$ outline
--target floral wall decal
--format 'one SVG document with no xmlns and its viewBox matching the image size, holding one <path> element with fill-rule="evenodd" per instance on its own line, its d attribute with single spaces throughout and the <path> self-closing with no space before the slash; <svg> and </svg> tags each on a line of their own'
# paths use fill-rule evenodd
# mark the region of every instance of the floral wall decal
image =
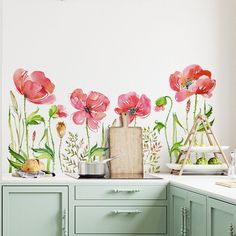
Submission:
<svg viewBox="0 0 236 236">
<path fill-rule="evenodd" d="M 52 94 L 54 90 L 55 86 L 48 78 L 46 78 L 44 73 L 40 71 L 36 71 L 32 72 L 30 76 L 29 76 L 27 71 L 23 69 L 17 69 L 14 74 L 13 77 L 14 82 L 18 92 L 24 96 L 24 114 L 26 142 L 26 150 L 27 158 L 29 158 L 28 129 L 29 122 L 27 122 L 26 104 L 26 100 L 35 104 L 50 104 L 54 102 L 56 97 Z M 43 121 L 42 117 L 36 117 L 39 118 L 41 122 L 42 121 Z"/>
<path fill-rule="evenodd" d="M 164 123 L 157 121 L 155 128 L 159 132 L 164 128 L 166 142 L 169 154 L 170 162 L 172 162 L 172 157 L 173 155 L 177 158 L 179 152 L 182 145 L 184 139 L 184 135 L 189 131 L 189 114 L 191 107 L 191 97 L 194 96 L 194 104 L 193 117 L 192 121 L 195 121 L 198 113 L 203 111 L 206 117 L 210 119 L 213 111 L 212 106 L 206 105 L 206 101 L 204 101 L 204 105 L 202 109 L 198 107 L 198 96 L 200 95 L 205 98 L 210 98 L 214 89 L 216 85 L 216 81 L 211 78 L 211 71 L 202 69 L 199 65 L 190 65 L 183 70 L 183 72 L 177 71 L 170 75 L 169 82 L 171 89 L 176 92 L 175 97 L 176 102 L 182 102 L 187 99 L 185 113 L 186 111 L 185 126 L 182 121 L 181 123 L 175 111 L 172 115 L 172 146 L 170 143 L 169 138 L 167 134 L 167 127 L 174 103 L 172 98 L 169 96 L 165 96 L 158 98 L 155 102 L 155 112 L 164 111 L 166 105 L 170 104 L 166 119 Z M 185 133 L 180 138 L 178 135 L 178 127 Z M 201 134 L 201 140 L 200 144 L 203 145 L 203 134 Z M 213 125 L 214 119 L 209 122 Z M 195 144 L 196 146 L 198 142 L 196 138 Z M 203 130 L 200 128 L 199 133 Z"/>
<path fill-rule="evenodd" d="M 13 81 L 17 90 L 22 97 L 22 109 L 17 97 L 12 90 L 10 93 L 10 104 L 8 116 L 8 122 L 10 134 L 9 156 L 9 173 L 13 168 L 20 169 L 27 159 L 37 159 L 45 162 L 45 167 L 47 171 L 55 171 L 55 166 L 57 161 L 59 162 L 61 171 L 69 171 L 76 172 L 79 161 L 85 161 L 90 162 L 102 160 L 106 156 L 106 152 L 109 148 L 107 138 L 105 134 L 109 125 L 100 124 L 105 120 L 110 104 L 110 99 L 105 95 L 97 91 L 93 91 L 86 93 L 80 88 L 74 89 L 70 95 L 68 101 L 72 106 L 73 110 L 71 116 L 72 120 L 66 124 L 62 119 L 68 118 L 68 113 L 63 104 L 56 104 L 55 86 L 43 71 L 34 71 L 30 73 L 23 69 L 17 69 L 13 75 Z M 189 128 L 200 112 L 205 114 L 212 125 L 215 121 L 212 117 L 213 111 L 213 107 L 206 103 L 205 98 L 212 98 L 212 93 L 216 86 L 216 82 L 212 77 L 211 72 L 198 65 L 191 65 L 186 67 L 183 71 L 177 71 L 170 75 L 169 80 L 170 89 L 175 92 L 174 100 L 170 95 L 161 96 L 154 101 L 154 110 L 157 112 L 166 112 L 166 116 L 164 121 L 155 120 L 153 129 L 151 124 L 143 127 L 143 143 L 145 170 L 148 172 L 158 172 L 160 167 L 159 165 L 160 151 L 162 147 L 161 140 L 162 130 L 171 163 L 176 158 L 177 158 L 185 136 L 189 130 Z M 118 96 L 117 105 L 111 115 L 120 114 L 124 112 L 129 112 L 129 124 L 136 126 L 137 122 L 137 118 L 146 118 L 151 115 L 152 105 L 151 99 L 145 94 L 140 95 L 133 91 L 122 94 Z M 74 133 L 70 131 L 70 124 L 74 124 L 85 128 L 86 142 L 80 133 Z M 185 109 L 185 118 L 183 119 L 176 110 L 178 103 L 186 102 Z M 199 134 L 195 141 L 196 145 L 203 145 L 204 141 L 202 133 L 202 126 L 198 131 Z M 94 134 L 101 130 L 100 145 Z M 44 106 L 47 110 L 47 114 L 43 114 L 41 107 Z M 28 102 L 32 104 L 27 106 Z M 199 103 L 202 98 L 203 102 Z M 32 105 L 36 106 L 32 109 Z M 117 122 L 113 122 L 113 126 Z M 192 111 L 193 116 L 190 116 Z M 152 113 L 156 115 L 159 113 Z"/>
<path fill-rule="evenodd" d="M 132 123 L 134 120 L 136 125 L 136 117 L 145 118 L 150 115 L 151 109 L 151 100 L 144 94 L 142 94 L 140 98 L 136 92 L 128 92 L 128 93 L 120 95 L 118 98 L 118 107 L 114 109 L 117 114 L 120 114 L 124 112 L 128 112 L 129 114 L 130 121 L 128 122 Z"/>
<path fill-rule="evenodd" d="M 10 107 L 9 107 L 8 122 L 10 132 L 11 142 L 9 146 L 9 151 L 10 155 L 9 162 L 10 163 L 9 172 L 12 172 L 12 166 L 16 169 L 21 169 L 28 159 L 46 159 L 47 163 L 47 171 L 50 172 L 55 170 L 55 153 L 56 149 L 54 141 L 54 136 L 51 125 L 53 119 L 68 117 L 65 108 L 61 105 L 51 105 L 48 111 L 48 116 L 46 117 L 41 114 L 38 106 L 33 112 L 28 114 L 27 105 L 27 101 L 33 104 L 40 105 L 48 105 L 54 103 L 56 99 L 54 92 L 55 86 L 50 79 L 46 77 L 45 73 L 41 71 L 34 71 L 30 74 L 24 69 L 20 68 L 15 71 L 13 75 L 13 80 L 17 90 L 23 97 L 23 112 L 21 109 L 16 97 L 12 91 L 10 91 L 11 103 Z M 31 140 L 29 136 L 30 127 L 35 126 L 42 130 L 42 124 L 44 132 L 42 138 L 37 134 L 36 128 L 32 133 Z M 36 144 L 37 136 L 40 140 Z M 53 163 L 51 168 L 51 162 Z"/>
<path fill-rule="evenodd" d="M 100 126 L 101 120 L 106 116 L 105 112 L 106 112 L 110 103 L 109 99 L 103 94 L 98 92 L 93 91 L 88 94 L 83 93 L 83 89 L 75 89 L 70 96 L 70 100 L 73 107 L 77 109 L 77 111 L 73 113 L 72 117 L 74 124 L 81 125 L 85 124 L 88 145 L 87 149 L 87 153 L 84 157 L 87 161 L 91 162 L 95 160 L 96 156 L 102 157 L 107 149 L 106 147 L 98 147 L 96 143 L 92 148 L 90 141 L 89 129 L 94 132 L 97 132 Z"/>
<path fill-rule="evenodd" d="M 144 165 L 145 173 L 158 173 L 160 170 L 159 162 L 158 161 L 160 157 L 160 153 L 162 146 L 159 140 L 157 130 L 149 127 L 144 127 L 143 130 L 143 143 L 144 161 Z"/>
</svg>

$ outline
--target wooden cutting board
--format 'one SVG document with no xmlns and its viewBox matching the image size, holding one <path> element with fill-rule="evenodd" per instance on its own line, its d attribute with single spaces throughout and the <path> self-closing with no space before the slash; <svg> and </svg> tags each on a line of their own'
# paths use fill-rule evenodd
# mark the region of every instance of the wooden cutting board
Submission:
<svg viewBox="0 0 236 236">
<path fill-rule="evenodd" d="M 216 185 L 218 185 L 231 188 L 236 188 L 236 180 L 231 180 L 227 181 L 220 181 L 216 182 Z"/>
<path fill-rule="evenodd" d="M 125 174 L 143 174 L 143 155 L 142 132 L 142 127 L 129 127 L 128 125 L 129 121 L 129 117 L 128 113 L 122 113 L 121 117 L 122 125 L 121 127 L 110 127 L 109 130 L 110 153 L 110 157 L 117 156 L 120 157 L 110 162 L 110 170 L 112 176 L 116 175 Z"/>
</svg>

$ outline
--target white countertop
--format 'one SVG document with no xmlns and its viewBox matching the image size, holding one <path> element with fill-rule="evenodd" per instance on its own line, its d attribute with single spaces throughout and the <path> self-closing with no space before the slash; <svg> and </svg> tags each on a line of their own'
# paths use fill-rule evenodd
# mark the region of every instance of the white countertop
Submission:
<svg viewBox="0 0 236 236">
<path fill-rule="evenodd" d="M 231 179 L 227 176 L 213 175 L 206 176 L 208 175 L 187 175 L 179 176 L 167 174 L 155 174 L 154 176 L 164 177 L 162 178 L 168 179 L 171 185 L 183 188 L 199 193 L 206 195 L 210 197 L 216 198 L 230 202 L 236 204 L 236 188 L 232 188 L 216 185 L 216 182 L 221 181 L 226 181 Z"/>
<path fill-rule="evenodd" d="M 137 183 L 145 181 L 146 183 L 150 183 L 153 181 L 157 181 L 161 184 L 165 184 L 170 183 L 171 185 L 183 188 L 202 194 L 206 195 L 210 197 L 214 197 L 232 203 L 236 204 L 236 188 L 230 188 L 221 186 L 214 184 L 218 181 L 229 180 L 229 177 L 225 176 L 220 176 L 212 175 L 214 176 L 198 175 L 193 176 L 189 175 L 179 176 L 167 174 L 160 173 L 151 175 L 154 178 L 148 179 L 80 179 L 80 180 L 70 177 L 66 175 L 58 175 L 55 177 L 43 177 L 35 179 L 13 177 L 9 175 L 10 176 L 4 176 L 0 183 L 9 184 L 61 184 L 78 183 L 78 181 L 81 183 L 94 183 L 94 182 L 102 184 L 103 182 L 112 181 L 113 183 L 123 181 L 132 182 Z M 160 177 L 164 179 L 158 180 L 154 179 L 157 177 Z"/>
</svg>

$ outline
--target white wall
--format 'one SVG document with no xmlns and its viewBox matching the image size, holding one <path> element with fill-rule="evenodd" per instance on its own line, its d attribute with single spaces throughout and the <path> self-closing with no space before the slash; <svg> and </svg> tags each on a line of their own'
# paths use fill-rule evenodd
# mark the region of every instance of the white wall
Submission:
<svg viewBox="0 0 236 236">
<path fill-rule="evenodd" d="M 175 0 L 64 0 L 3 0 L 3 61 L 2 92 L 3 104 L 2 108 L 3 146 L 3 156 L 5 161 L 8 155 L 7 150 L 9 139 L 7 124 L 7 114 L 9 102 L 9 90 L 14 88 L 12 80 L 12 74 L 16 68 L 22 67 L 30 71 L 35 70 L 43 70 L 56 85 L 57 103 L 65 104 L 71 114 L 73 110 L 68 101 L 69 94 L 74 88 L 81 87 L 86 91 L 95 90 L 105 93 L 111 100 L 111 106 L 105 123 L 110 123 L 116 116 L 113 110 L 116 105 L 118 95 L 132 90 L 146 94 L 153 100 L 162 95 L 175 95 L 169 87 L 168 80 L 170 74 L 190 64 L 196 63 L 213 72 L 213 76 L 217 81 L 217 85 L 210 103 L 214 104 L 216 122 L 214 127 L 221 142 L 236 147 L 235 126 L 236 111 L 234 103 L 236 83 L 234 78 L 236 70 L 236 51 L 235 47 L 236 37 L 235 29 L 236 23 L 235 9 L 236 5 L 234 0 Z M 137 124 L 144 125 L 153 124 L 156 119 L 164 120 L 164 113 L 154 113 L 145 120 L 139 120 Z M 164 164 L 168 159 L 165 147 L 161 154 L 161 164 L 164 170 Z M 83 128 L 74 126 L 71 122 L 67 121 L 71 129 L 77 129 L 82 137 L 83 133 Z M 184 108 L 184 104 L 177 104 L 176 109 L 180 114 Z M 159 138 L 164 142 L 164 135 Z"/>
<path fill-rule="evenodd" d="M 2 0 L 0 0 L 0 29 L 1 27 L 0 34 L 0 76 L 1 74 L 0 82 L 0 86 L 2 89 L 2 31 L 3 27 L 2 16 Z M 2 167 L 2 142 L 0 142 L 0 155 L 1 153 L 0 160 L 0 166 Z M 0 127 L 0 140 L 2 140 L 2 124 Z M 0 96 L 0 108 L 2 108 L 2 96 Z M 0 180 L 2 177 L 2 169 L 1 167 L 0 170 Z M 2 123 L 2 119 L 1 117 L 1 121 Z"/>
</svg>

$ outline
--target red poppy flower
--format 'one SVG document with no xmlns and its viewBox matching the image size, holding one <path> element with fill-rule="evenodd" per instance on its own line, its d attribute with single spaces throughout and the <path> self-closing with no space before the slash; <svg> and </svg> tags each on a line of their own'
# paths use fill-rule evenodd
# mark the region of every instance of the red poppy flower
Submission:
<svg viewBox="0 0 236 236">
<path fill-rule="evenodd" d="M 147 96 L 143 94 L 139 99 L 139 96 L 134 92 L 128 92 L 130 93 L 123 94 L 118 97 L 118 107 L 114 109 L 116 113 L 120 114 L 124 112 L 128 112 L 129 113 L 130 123 L 133 121 L 136 116 L 143 118 L 147 117 L 150 114 L 151 110 L 151 101 Z"/>
<path fill-rule="evenodd" d="M 73 115 L 73 120 L 75 124 L 81 125 L 85 122 L 91 130 L 96 132 L 99 127 L 100 123 L 100 121 L 107 115 L 104 113 L 107 109 L 110 103 L 109 99 L 104 95 L 101 93 L 93 91 L 91 92 L 87 95 L 83 93 L 82 89 L 78 89 L 74 90 L 70 97 L 71 105 L 79 111 L 74 112 Z"/>
<path fill-rule="evenodd" d="M 36 71 L 32 72 L 30 76 L 28 74 L 26 70 L 22 69 L 17 69 L 14 74 L 13 77 L 14 82 L 17 89 L 21 94 L 25 96 L 27 100 L 35 104 L 50 104 L 54 102 L 56 97 L 52 94 L 55 88 L 55 85 L 45 76 L 44 72 L 40 71 Z"/>
<path fill-rule="evenodd" d="M 214 90 L 216 83 L 216 81 L 207 77 L 203 76 L 201 77 L 200 77 L 198 81 L 196 83 L 197 89 L 195 93 L 198 94 L 199 94 L 205 97 L 210 98 L 212 95 L 212 91 Z"/>
<path fill-rule="evenodd" d="M 211 80 L 213 81 L 211 78 L 211 72 L 207 70 L 203 70 L 199 65 L 190 65 L 183 70 L 183 72 L 176 71 L 175 73 L 170 75 L 170 80 L 169 78 L 170 86 L 176 93 L 175 97 L 176 101 L 180 102 L 191 96 L 195 94 L 201 94 L 205 96 L 205 93 L 200 93 L 199 89 L 198 91 L 198 86 L 201 85 L 197 82 L 200 78 L 206 80 L 207 78 L 207 81 Z M 205 88 L 204 92 L 208 93 Z"/>
</svg>

